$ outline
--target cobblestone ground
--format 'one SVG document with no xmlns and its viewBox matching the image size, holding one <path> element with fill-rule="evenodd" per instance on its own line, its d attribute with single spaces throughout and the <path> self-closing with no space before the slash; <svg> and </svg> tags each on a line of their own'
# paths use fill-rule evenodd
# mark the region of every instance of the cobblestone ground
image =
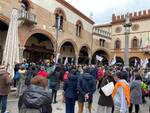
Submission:
<svg viewBox="0 0 150 113">
<path fill-rule="evenodd" d="M 11 113 L 18 113 L 17 104 L 18 100 L 19 99 L 15 97 L 15 93 L 11 93 L 10 97 L 9 95 L 8 104 L 8 108 L 7 110 Z M 61 101 L 61 91 L 59 91 L 58 94 L 58 99 L 57 97 L 58 103 L 56 104 L 52 104 L 53 112 L 54 113 L 65 113 L 65 106 Z M 150 102 L 150 98 L 146 98 L 147 102 L 147 103 L 141 106 L 141 108 L 140 112 L 143 113 L 150 113 L 149 110 Z M 92 107 L 93 111 L 92 113 L 96 113 L 97 105 L 97 103 L 99 96 L 98 92 L 96 92 L 93 97 L 94 97 L 93 108 Z M 78 109 L 77 102 L 76 105 L 75 113 L 77 113 Z"/>
</svg>

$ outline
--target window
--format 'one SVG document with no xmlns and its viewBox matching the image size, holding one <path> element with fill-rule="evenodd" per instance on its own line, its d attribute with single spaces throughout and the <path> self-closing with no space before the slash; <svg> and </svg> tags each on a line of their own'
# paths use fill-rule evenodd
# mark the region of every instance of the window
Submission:
<svg viewBox="0 0 150 113">
<path fill-rule="evenodd" d="M 77 21 L 76 26 L 76 35 L 77 37 L 81 37 L 83 25 L 82 25 L 81 21 Z"/>
<path fill-rule="evenodd" d="M 132 41 L 132 48 L 136 49 L 137 47 L 138 49 L 138 42 L 136 38 L 135 37 Z"/>
<path fill-rule="evenodd" d="M 122 48 L 121 47 L 121 43 L 120 40 L 116 40 L 115 44 L 115 48 L 118 49 Z"/>
<path fill-rule="evenodd" d="M 61 8 L 57 8 L 55 11 L 55 25 L 57 29 L 59 29 L 63 30 L 64 24 L 64 20 L 66 20 L 66 17 L 63 10 Z"/>
<path fill-rule="evenodd" d="M 100 39 L 100 46 L 103 47 L 105 46 L 105 40 L 104 39 Z"/>
</svg>

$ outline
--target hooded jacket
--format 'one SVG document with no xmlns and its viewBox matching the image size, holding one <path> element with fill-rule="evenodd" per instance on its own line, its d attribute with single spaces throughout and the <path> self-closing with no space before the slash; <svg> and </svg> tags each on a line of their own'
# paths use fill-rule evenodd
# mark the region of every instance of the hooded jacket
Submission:
<svg viewBox="0 0 150 113">
<path fill-rule="evenodd" d="M 22 111 L 22 109 L 29 109 L 27 110 L 34 109 L 39 109 L 43 112 L 40 113 L 52 113 L 51 100 L 52 102 L 50 92 L 45 90 L 44 88 L 39 86 L 33 85 L 31 85 L 23 94 L 20 98 L 19 100 L 18 107 L 19 107 L 19 111 Z M 21 113 L 25 113 L 23 112 L 18 112 Z"/>
<path fill-rule="evenodd" d="M 0 94 L 1 96 L 6 95 L 8 95 L 10 91 L 10 88 L 11 80 L 9 76 L 9 73 L 4 70 L 5 69 L 0 69 Z"/>
<path fill-rule="evenodd" d="M 79 77 L 77 87 L 79 94 L 78 98 L 79 102 L 82 102 L 80 103 L 85 102 L 85 97 L 84 99 L 85 94 L 89 93 L 87 94 L 89 94 L 89 99 L 88 100 L 91 104 L 92 100 L 92 96 L 96 89 L 96 82 L 93 76 L 88 73 L 86 73 L 84 74 Z"/>
<path fill-rule="evenodd" d="M 71 75 L 67 78 L 69 79 L 64 82 L 64 87 L 63 87 L 65 94 L 64 92 L 65 97 L 72 98 L 77 98 L 77 76 L 75 75 Z"/>
</svg>

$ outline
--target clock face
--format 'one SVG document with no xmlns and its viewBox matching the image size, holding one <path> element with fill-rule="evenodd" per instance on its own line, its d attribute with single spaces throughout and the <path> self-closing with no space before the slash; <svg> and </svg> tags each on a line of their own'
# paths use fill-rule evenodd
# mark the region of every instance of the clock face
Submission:
<svg viewBox="0 0 150 113">
<path fill-rule="evenodd" d="M 137 31 L 139 29 L 139 25 L 138 24 L 134 24 L 134 26 L 133 24 L 131 28 L 132 30 L 133 31 Z"/>
<path fill-rule="evenodd" d="M 121 27 L 117 27 L 115 30 L 116 33 L 120 33 L 122 30 L 122 28 Z"/>
</svg>

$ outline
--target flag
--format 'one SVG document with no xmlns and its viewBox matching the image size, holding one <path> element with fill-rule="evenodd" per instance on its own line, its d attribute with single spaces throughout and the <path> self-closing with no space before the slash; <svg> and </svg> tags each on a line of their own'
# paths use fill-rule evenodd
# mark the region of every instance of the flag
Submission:
<svg viewBox="0 0 150 113">
<path fill-rule="evenodd" d="M 143 60 L 141 58 L 140 62 L 140 66 L 143 66 Z"/>
<path fill-rule="evenodd" d="M 68 58 L 67 56 L 64 62 L 64 64 L 65 66 L 68 62 Z"/>
<path fill-rule="evenodd" d="M 60 53 L 57 53 L 56 57 L 53 58 L 53 60 L 55 63 L 56 65 L 58 62 L 58 61 Z"/>
<path fill-rule="evenodd" d="M 114 58 L 112 60 L 110 65 L 114 65 L 116 62 L 116 55 L 114 55 Z"/>
<path fill-rule="evenodd" d="M 134 67 L 138 66 L 137 65 L 137 60 L 135 59 L 134 63 Z"/>
<path fill-rule="evenodd" d="M 143 68 L 145 69 L 147 65 L 149 62 L 147 58 L 146 58 L 144 62 L 143 63 Z"/>
<path fill-rule="evenodd" d="M 143 44 L 141 43 L 143 43 L 142 38 L 142 34 L 140 32 L 140 37 L 139 48 L 142 49 L 143 48 Z"/>
<path fill-rule="evenodd" d="M 149 47 L 149 32 L 148 35 L 147 40 L 144 45 L 144 49 L 148 49 Z"/>
<path fill-rule="evenodd" d="M 96 55 L 96 59 L 101 62 L 103 59 L 104 58 L 98 55 Z"/>
</svg>

